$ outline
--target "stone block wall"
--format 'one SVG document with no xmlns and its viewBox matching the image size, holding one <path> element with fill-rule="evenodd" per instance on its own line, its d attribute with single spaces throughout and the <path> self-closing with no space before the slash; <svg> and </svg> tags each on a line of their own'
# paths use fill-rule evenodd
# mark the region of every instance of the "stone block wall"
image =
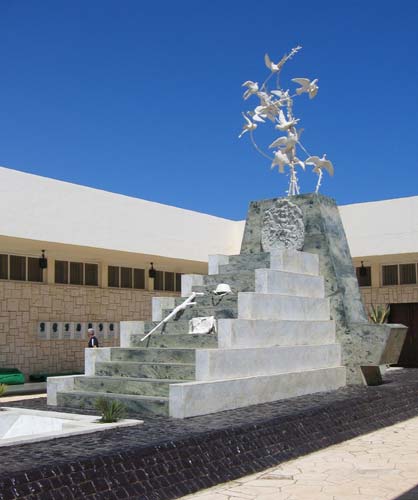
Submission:
<svg viewBox="0 0 418 500">
<path fill-rule="evenodd" d="M 44 340 L 39 338 L 37 331 L 38 321 L 103 322 L 117 322 L 125 320 L 151 320 L 151 296 L 174 296 L 179 294 L 170 292 L 119 289 L 36 283 L 5 281 L 0 283 L 0 367 L 15 367 L 22 371 L 27 378 L 29 374 L 42 372 L 57 373 L 84 370 L 84 350 L 88 339 L 54 340 Z M 101 347 L 119 345 L 119 338 L 101 341 Z"/>
<path fill-rule="evenodd" d="M 407 285 L 403 286 L 379 287 L 360 287 L 364 304 L 368 313 L 372 303 L 374 306 L 398 303 L 418 303 L 418 285 Z"/>
</svg>

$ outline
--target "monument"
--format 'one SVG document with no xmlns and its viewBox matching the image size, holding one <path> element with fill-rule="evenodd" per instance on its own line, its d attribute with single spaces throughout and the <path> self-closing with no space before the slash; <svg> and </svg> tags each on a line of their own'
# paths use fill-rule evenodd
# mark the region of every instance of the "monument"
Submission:
<svg viewBox="0 0 418 500">
<path fill-rule="evenodd" d="M 406 334 L 405 328 L 401 325 L 370 325 L 363 305 L 344 230 L 335 201 L 329 198 L 318 195 L 325 169 L 332 176 L 335 169 L 324 153 L 322 158 L 310 155 L 300 140 L 303 129 L 296 128 L 300 120 L 294 116 L 294 97 L 307 94 L 311 100 L 318 94 L 318 79 L 295 78 L 291 81 L 301 86 L 293 93 L 280 87 L 280 75 L 284 65 L 303 48 L 298 46 L 285 54 L 276 65 L 266 53 L 265 63 L 270 73 L 261 85 L 252 81 L 246 81 L 243 85 L 247 89 L 244 94 L 244 101 L 255 96 L 258 106 L 244 114 L 246 120 L 241 137 L 248 132 L 254 147 L 262 156 L 272 160 L 271 168 L 278 166 L 280 173 L 285 173 L 288 167 L 289 185 L 287 192 L 289 199 L 270 200 L 251 203 L 247 219 L 241 253 L 253 253 L 267 251 L 274 245 L 292 246 L 296 249 L 318 254 L 320 258 L 320 272 L 325 278 L 325 292 L 331 303 L 331 314 L 336 323 L 337 338 L 342 347 L 343 364 L 348 368 L 347 379 L 350 383 L 381 383 L 380 365 L 397 362 Z M 272 123 L 275 129 L 286 135 L 276 138 L 269 146 L 275 156 L 271 157 L 255 141 L 254 132 L 258 125 L 266 123 Z M 301 196 L 297 172 L 297 168 L 305 169 L 307 165 L 313 165 L 313 170 L 318 176 L 314 194 Z M 273 90 L 269 89 L 269 84 L 272 80 L 276 84 Z M 307 159 L 300 159 L 300 153 L 305 155 Z M 302 243 L 302 233 L 305 239 Z"/>
<path fill-rule="evenodd" d="M 253 110 L 243 114 L 245 121 L 241 137 L 247 133 L 258 152 L 272 161 L 272 165 L 290 177 L 286 197 L 250 203 L 240 254 L 209 256 L 209 275 L 187 275 L 182 277 L 182 297 L 153 298 L 152 321 L 127 321 L 120 324 L 121 348 L 86 349 L 85 376 L 48 378 L 48 405 L 93 407 L 98 397 L 121 401 L 131 410 L 145 414 L 161 414 L 182 418 L 236 408 L 318 392 L 335 390 L 348 384 L 376 384 L 381 382 L 380 365 L 397 362 L 406 334 L 406 327 L 399 325 L 377 325 L 369 323 L 361 298 L 348 245 L 336 203 L 319 193 L 324 170 L 333 175 L 333 165 L 327 158 L 310 155 L 300 141 L 301 133 L 296 127 L 300 119 L 293 114 L 293 98 L 306 93 L 312 100 L 318 93 L 317 79 L 297 78 L 292 80 L 300 86 L 293 93 L 280 87 L 279 77 L 284 64 L 300 50 L 298 46 L 276 64 L 266 55 L 265 62 L 271 73 L 262 85 L 249 80 L 245 82 L 244 100 L 254 96 L 259 102 Z M 254 141 L 254 129 L 269 121 L 283 134 L 270 144 L 271 156 Z M 297 170 L 312 165 L 317 178 L 314 194 L 301 195 Z M 270 81 L 277 82 L 273 90 L 267 89 Z M 307 156 L 303 161 L 299 149 Z"/>
</svg>

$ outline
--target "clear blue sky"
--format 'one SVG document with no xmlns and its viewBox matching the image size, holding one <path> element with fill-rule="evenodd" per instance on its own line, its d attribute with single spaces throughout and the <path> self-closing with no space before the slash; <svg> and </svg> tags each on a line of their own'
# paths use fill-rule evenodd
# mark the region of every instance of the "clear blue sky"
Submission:
<svg viewBox="0 0 418 500">
<path fill-rule="evenodd" d="M 322 192 L 335 198 L 339 204 L 418 195 L 417 141 L 418 137 L 418 1 L 305 1 L 212 1 L 66 0 L 0 0 L 0 165 L 11 168 L 234 219 L 244 219 L 249 201 L 283 195 L 288 180 L 270 169 L 268 163 L 253 150 L 247 138 L 237 139 L 242 123 L 241 111 L 248 108 L 242 100 L 241 83 L 248 79 L 262 80 L 267 72 L 262 59 L 266 50 L 274 61 L 298 43 L 304 48 L 286 67 L 282 77 L 285 83 L 293 77 L 318 77 L 320 89 L 316 99 L 299 98 L 294 103 L 304 131 L 304 145 L 315 154 L 327 153 L 335 167 L 335 178 L 325 180 Z M 310 191 L 314 179 L 308 174 L 301 176 L 302 191 Z"/>
</svg>

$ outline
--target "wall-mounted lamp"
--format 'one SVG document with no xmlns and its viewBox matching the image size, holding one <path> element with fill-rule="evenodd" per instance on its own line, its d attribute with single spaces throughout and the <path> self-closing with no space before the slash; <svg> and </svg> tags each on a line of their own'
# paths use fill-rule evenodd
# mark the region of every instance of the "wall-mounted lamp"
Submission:
<svg viewBox="0 0 418 500">
<path fill-rule="evenodd" d="M 46 269 L 47 267 L 47 258 L 45 256 L 45 250 L 42 250 L 42 255 L 39 259 L 39 267 L 42 269 Z"/>
<path fill-rule="evenodd" d="M 359 275 L 363 277 L 366 276 L 367 276 L 367 270 L 365 266 L 364 265 L 364 261 L 361 261 L 361 265 L 359 271 Z"/>
<path fill-rule="evenodd" d="M 153 262 L 150 263 L 151 266 L 148 273 L 149 278 L 155 278 L 156 276 L 156 272 L 158 272 L 154 269 L 153 264 Z"/>
</svg>

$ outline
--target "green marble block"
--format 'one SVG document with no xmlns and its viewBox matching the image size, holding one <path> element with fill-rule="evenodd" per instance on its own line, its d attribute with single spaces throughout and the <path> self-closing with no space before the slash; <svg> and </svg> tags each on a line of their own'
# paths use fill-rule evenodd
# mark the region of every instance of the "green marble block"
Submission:
<svg viewBox="0 0 418 500">
<path fill-rule="evenodd" d="M 397 362 L 406 334 L 407 329 L 402 325 L 370 325 L 362 300 L 345 232 L 336 202 L 328 197 L 315 194 L 292 196 L 288 200 L 299 207 L 303 214 L 305 233 L 303 251 L 318 254 L 320 263 L 320 273 L 325 279 L 325 296 L 330 298 L 331 318 L 335 320 L 337 339 L 342 347 L 342 360 L 347 369 L 347 384 L 359 384 L 363 383 L 376 384 L 381 380 L 379 365 L 388 363 L 393 364 Z M 280 198 L 250 202 L 240 254 L 258 254 L 263 252 L 261 234 L 265 211 L 273 207 Z"/>
</svg>

